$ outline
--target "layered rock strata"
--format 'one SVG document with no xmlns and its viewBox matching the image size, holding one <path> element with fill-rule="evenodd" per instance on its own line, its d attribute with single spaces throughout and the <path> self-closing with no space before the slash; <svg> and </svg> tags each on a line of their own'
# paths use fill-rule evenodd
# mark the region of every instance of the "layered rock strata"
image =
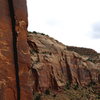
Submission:
<svg viewBox="0 0 100 100">
<path fill-rule="evenodd" d="M 67 82 L 70 82 L 72 86 L 73 84 L 77 84 L 81 86 L 86 86 L 93 83 L 100 83 L 100 64 L 98 63 L 96 64 L 91 61 L 88 60 L 87 57 L 81 56 L 78 53 L 70 51 L 67 50 L 66 46 L 59 42 L 48 36 L 34 33 L 28 35 L 28 43 L 30 47 L 32 64 L 31 69 L 32 67 L 33 79 L 33 87 L 34 91 L 41 90 L 39 91 L 44 91 L 47 89 L 54 89 L 56 90 L 60 88 L 65 86 Z"/>
<path fill-rule="evenodd" d="M 59 89 L 65 86 L 68 82 L 72 85 L 74 84 L 82 86 L 86 86 L 92 83 L 100 84 L 100 60 L 97 61 L 97 59 L 100 59 L 100 56 L 97 57 L 99 58 L 95 58 L 95 62 L 87 57 L 85 56 L 79 55 L 78 52 L 71 51 L 70 52 L 66 46 L 50 37 L 43 34 L 29 34 L 27 38 L 27 28 L 28 24 L 27 17 L 27 13 L 26 0 L 0 0 L 0 100 L 33 100 L 32 93 L 37 91 L 41 91 L 42 92 L 48 89 L 58 90 Z"/>
</svg>

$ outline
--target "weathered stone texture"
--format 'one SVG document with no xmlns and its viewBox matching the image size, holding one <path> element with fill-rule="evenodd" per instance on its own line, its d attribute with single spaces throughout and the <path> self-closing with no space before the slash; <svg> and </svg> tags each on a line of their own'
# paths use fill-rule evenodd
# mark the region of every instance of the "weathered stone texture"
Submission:
<svg viewBox="0 0 100 100">
<path fill-rule="evenodd" d="M 12 28 L 10 16 L 8 4 L 6 0 L 0 0 L 0 100 L 12 100 L 9 98 L 15 98 L 15 94 L 16 93 L 12 92 L 16 90 L 16 81 L 15 72 L 13 52 L 12 37 Z M 6 95 L 8 94 L 7 91 L 11 91 L 11 94 L 13 95 Z M 5 97 L 7 96 L 8 98 Z"/>
<path fill-rule="evenodd" d="M 100 60 L 96 61 L 100 58 L 99 56 L 91 60 L 89 57 L 79 55 L 78 53 L 70 51 L 68 51 L 67 47 L 61 43 L 48 36 L 37 34 L 29 34 L 27 38 L 27 25 L 28 27 L 27 13 L 26 0 L 12 0 L 13 2 L 14 18 L 15 19 L 12 19 L 11 14 L 12 13 L 9 8 L 9 4 L 8 1 L 10 0 L 0 0 L 0 100 L 18 100 L 17 97 L 18 83 L 16 81 L 16 69 L 15 56 L 19 57 L 18 58 L 18 66 L 19 70 L 17 74 L 18 74 L 19 78 L 20 96 L 20 100 L 33 100 L 32 93 L 32 92 L 39 91 L 43 92 L 47 89 L 51 89 L 56 90 L 65 86 L 68 81 L 72 84 L 70 85 L 77 84 L 82 86 L 86 86 L 90 84 L 91 82 L 100 83 Z M 18 38 L 14 46 L 14 35 L 12 35 L 16 33 L 18 34 L 15 38 Z M 17 56 L 13 53 L 17 51 Z M 17 50 L 14 50 L 15 45 L 16 47 Z M 14 22 L 12 25 L 12 21 L 15 21 L 15 25 Z M 11 27 L 14 26 L 14 29 Z M 13 30 L 17 32 L 14 33 L 14 31 Z M 31 56 L 30 54 L 31 51 Z"/>
<path fill-rule="evenodd" d="M 34 91 L 38 90 L 39 91 L 45 91 L 45 90 L 50 88 L 51 89 L 58 89 L 65 86 L 67 82 L 71 82 L 72 86 L 74 84 L 78 84 L 81 86 L 86 86 L 90 84 L 91 82 L 95 82 L 98 83 L 100 79 L 98 78 L 100 73 L 100 64 L 98 64 L 98 66 L 92 62 L 87 60 L 88 58 L 81 56 L 77 53 L 73 52 L 67 50 L 66 46 L 59 42 L 48 36 L 34 33 L 35 34 L 29 34 L 28 38 L 28 42 L 30 47 L 31 55 L 32 64 L 33 80 L 33 87 Z"/>
<path fill-rule="evenodd" d="M 12 31 L 12 22 L 10 14 L 11 12 L 9 8 L 9 4 L 8 1 L 10 0 L 0 0 L 0 100 L 16 100 L 17 96 L 16 79 L 15 69 L 14 56 L 15 56 L 14 53 L 15 52 L 13 48 L 13 35 L 14 33 Z M 15 16 L 14 17 L 16 22 L 16 26 L 14 26 L 15 28 L 19 30 L 16 30 L 18 34 L 17 41 L 17 48 L 18 56 L 19 72 L 20 86 L 21 92 L 20 90 L 21 99 L 19 100 L 32 100 L 32 91 L 30 87 L 31 87 L 29 83 L 30 81 L 30 68 L 29 70 L 30 64 L 30 59 L 29 50 L 27 42 L 27 22 L 28 24 L 27 17 L 27 13 L 26 0 L 13 0 L 13 4 Z"/>
<path fill-rule="evenodd" d="M 13 0 L 14 2 L 15 20 L 16 18 L 16 26 L 18 29 L 18 33 L 17 44 L 18 52 L 19 68 L 19 75 L 20 81 L 21 95 L 21 99 L 24 100 L 31 100 L 32 98 L 31 99 L 32 95 L 32 91 L 30 87 L 31 87 L 29 83 L 30 81 L 30 55 L 28 46 L 27 41 L 27 27 L 28 23 L 27 18 L 27 13 L 26 0 Z"/>
</svg>

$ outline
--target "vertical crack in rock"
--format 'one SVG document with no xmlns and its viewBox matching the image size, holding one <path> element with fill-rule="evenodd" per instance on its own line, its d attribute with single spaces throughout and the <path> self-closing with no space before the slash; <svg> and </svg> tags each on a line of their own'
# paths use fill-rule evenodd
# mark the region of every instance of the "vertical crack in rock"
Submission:
<svg viewBox="0 0 100 100">
<path fill-rule="evenodd" d="M 69 82 L 72 83 L 72 75 L 70 67 L 67 61 L 67 58 L 65 54 L 65 60 L 67 72 L 67 77 Z"/>
<path fill-rule="evenodd" d="M 11 20 L 12 26 L 13 40 L 13 45 L 14 57 L 15 71 L 16 77 L 16 81 L 17 95 L 17 100 L 20 100 L 20 88 L 19 75 L 18 61 L 17 45 L 17 33 L 15 29 L 15 23 L 16 25 L 15 16 L 13 2 L 13 0 L 8 0 L 9 7 Z"/>
</svg>

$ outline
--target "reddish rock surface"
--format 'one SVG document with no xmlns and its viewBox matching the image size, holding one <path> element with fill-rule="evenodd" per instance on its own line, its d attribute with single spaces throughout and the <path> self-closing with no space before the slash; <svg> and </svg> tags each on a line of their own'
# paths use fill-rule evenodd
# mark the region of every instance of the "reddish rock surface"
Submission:
<svg viewBox="0 0 100 100">
<path fill-rule="evenodd" d="M 27 18 L 27 13 L 26 0 L 13 0 L 14 2 L 14 9 L 15 13 L 16 25 L 17 30 L 16 30 L 18 34 L 17 41 L 18 56 L 19 70 L 20 85 L 21 95 L 21 100 L 32 100 L 32 91 L 31 86 L 30 82 L 31 84 L 30 69 L 30 60 L 31 62 L 29 48 L 27 42 L 27 27 L 28 23 Z"/>
<path fill-rule="evenodd" d="M 67 50 L 76 52 L 80 54 L 80 55 L 87 56 L 93 56 L 91 57 L 98 55 L 98 53 L 94 50 L 89 48 L 77 47 L 71 46 L 67 46 Z"/>
<path fill-rule="evenodd" d="M 100 73 L 100 65 L 99 63 L 95 64 L 91 61 L 89 61 L 87 57 L 81 56 L 78 53 L 70 51 L 67 50 L 66 46 L 50 37 L 45 35 L 36 33 L 32 34 L 30 33 L 28 36 L 28 42 L 30 47 L 31 55 L 32 65 L 33 81 L 33 88 L 35 92 L 37 90 L 44 91 L 49 88 L 54 89 L 58 89 L 61 87 L 65 86 L 67 82 L 71 82 L 71 84 L 78 84 L 82 86 L 86 86 L 90 84 L 91 82 L 95 82 L 96 83 L 100 82 L 100 77 L 99 79 Z"/>
<path fill-rule="evenodd" d="M 29 50 L 27 42 L 27 13 L 26 0 L 12 0 L 13 2 L 14 12 L 14 18 L 13 20 L 11 16 L 12 12 L 10 9 L 9 5 L 10 0 L 0 0 L 0 100 L 18 100 L 18 96 L 19 94 L 20 100 L 32 100 L 32 92 L 30 82 L 30 69 L 29 71 L 30 63 L 30 57 Z M 18 34 L 17 39 L 16 45 L 17 49 L 16 52 L 17 50 L 18 56 L 17 54 L 18 60 L 18 64 L 19 72 L 17 73 L 19 76 L 19 83 L 16 83 L 16 71 L 14 59 L 14 49 L 13 49 L 15 45 L 13 43 L 13 34 L 12 27 L 14 28 L 16 27 L 16 29 L 15 29 Z M 18 88 L 17 84 L 19 84 L 20 89 L 19 93 L 17 96 L 18 91 L 17 92 Z M 15 21 L 16 26 L 13 25 L 15 24 L 12 24 L 12 21 Z"/>
<path fill-rule="evenodd" d="M 0 0 L 0 100 L 33 100 L 33 96 L 32 93 L 36 91 L 40 91 L 42 92 L 50 88 L 50 89 L 57 90 L 65 86 L 67 82 L 70 82 L 73 86 L 73 84 L 77 84 L 81 86 L 85 86 L 90 84 L 91 82 L 100 83 L 100 60 L 97 61 L 97 59 L 100 59 L 100 56 L 96 57 L 95 58 L 95 62 L 92 60 L 87 56 L 82 56 L 75 52 L 70 51 L 69 52 L 67 47 L 61 43 L 48 36 L 39 34 L 29 34 L 27 38 L 27 28 L 28 24 L 27 17 L 27 13 L 26 0 Z M 31 51 L 31 56 L 30 54 Z"/>
</svg>

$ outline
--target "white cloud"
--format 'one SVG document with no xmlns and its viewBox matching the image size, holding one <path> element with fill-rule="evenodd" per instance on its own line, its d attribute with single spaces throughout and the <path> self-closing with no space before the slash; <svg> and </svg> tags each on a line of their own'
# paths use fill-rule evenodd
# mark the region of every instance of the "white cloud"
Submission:
<svg viewBox="0 0 100 100">
<path fill-rule="evenodd" d="M 100 39 L 100 22 L 97 22 L 92 25 L 92 31 L 88 34 L 94 39 Z"/>
<path fill-rule="evenodd" d="M 100 12 L 99 14 L 100 6 L 100 0 L 27 0 L 28 5 L 29 21 L 29 25 L 28 30 L 33 31 L 37 31 L 42 32 L 48 34 L 53 37 L 57 39 L 67 45 L 74 45 L 83 47 L 89 47 L 94 49 L 100 52 L 99 46 L 100 40 L 95 40 L 89 37 L 88 33 L 93 31 L 92 30 L 91 25 L 96 22 L 100 21 Z"/>
</svg>

